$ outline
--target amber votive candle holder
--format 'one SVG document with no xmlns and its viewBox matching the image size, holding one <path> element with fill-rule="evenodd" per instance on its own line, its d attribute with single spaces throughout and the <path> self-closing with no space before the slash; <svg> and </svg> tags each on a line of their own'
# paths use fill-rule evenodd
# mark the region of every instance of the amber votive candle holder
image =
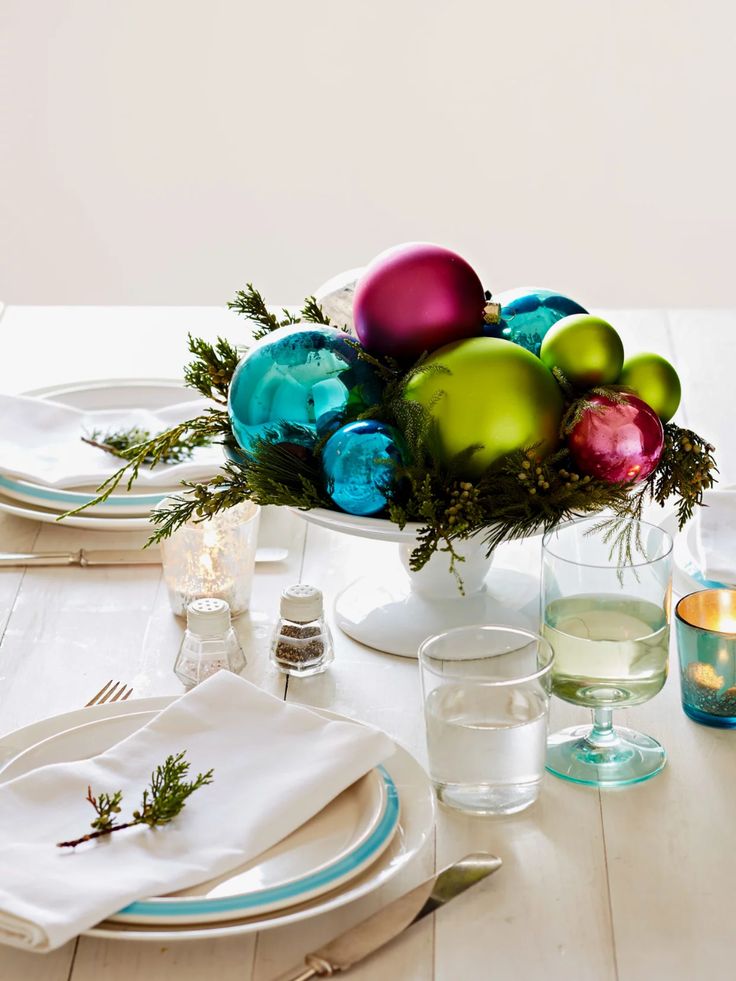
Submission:
<svg viewBox="0 0 736 981">
<path fill-rule="evenodd" d="M 736 589 L 712 588 L 691 593 L 681 599 L 675 608 L 678 649 L 681 673 L 682 706 L 686 714 L 696 722 L 715 727 L 736 729 Z"/>
</svg>

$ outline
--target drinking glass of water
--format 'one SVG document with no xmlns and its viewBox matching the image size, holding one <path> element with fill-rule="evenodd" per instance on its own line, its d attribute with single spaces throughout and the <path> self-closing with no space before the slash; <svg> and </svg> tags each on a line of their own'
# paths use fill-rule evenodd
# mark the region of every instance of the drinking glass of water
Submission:
<svg viewBox="0 0 736 981">
<path fill-rule="evenodd" d="M 666 763 L 665 749 L 653 738 L 630 728 L 612 727 L 612 710 L 638 705 L 659 693 L 667 678 L 671 608 L 672 540 L 664 530 L 645 522 L 630 522 L 630 548 L 622 553 L 598 517 L 559 527 L 543 539 L 542 600 L 542 632 L 554 650 L 553 693 L 563 700 L 593 709 L 593 724 L 566 729 L 549 737 L 547 768 L 559 777 L 594 786 L 613 786 L 637 782 L 659 773 Z"/>
<path fill-rule="evenodd" d="M 477 814 L 511 814 L 526 808 L 537 799 L 544 769 L 553 654 L 549 644 L 541 637 L 524 630 L 494 625 L 458 627 L 423 641 L 419 653 L 430 772 L 438 797 L 446 805 Z"/>
</svg>

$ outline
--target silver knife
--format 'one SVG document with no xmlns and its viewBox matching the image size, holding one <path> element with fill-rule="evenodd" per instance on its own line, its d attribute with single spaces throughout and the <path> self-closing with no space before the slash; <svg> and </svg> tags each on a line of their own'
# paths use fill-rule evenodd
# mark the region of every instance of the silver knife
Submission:
<svg viewBox="0 0 736 981">
<path fill-rule="evenodd" d="M 161 554 L 159 549 L 81 549 L 74 551 L 26 553 L 0 553 L 0 568 L 5 567 L 86 566 L 104 566 L 149 565 L 161 564 Z M 260 563 L 277 562 L 285 559 L 288 555 L 288 550 L 277 548 L 263 548 L 256 551 L 255 562 Z"/>
<path fill-rule="evenodd" d="M 297 968 L 282 976 L 278 981 L 309 981 L 314 978 L 331 976 L 336 973 L 345 971 L 395 938 L 411 925 L 442 906 L 501 867 L 501 859 L 488 853 L 472 853 L 403 895 L 321 948 L 305 955 L 303 968 Z"/>
</svg>

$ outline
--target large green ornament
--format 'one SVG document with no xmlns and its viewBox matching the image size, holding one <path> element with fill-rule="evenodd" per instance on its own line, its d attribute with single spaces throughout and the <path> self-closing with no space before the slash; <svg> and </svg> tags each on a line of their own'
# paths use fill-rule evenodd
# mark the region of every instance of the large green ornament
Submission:
<svg viewBox="0 0 736 981">
<path fill-rule="evenodd" d="M 448 464 L 474 444 L 481 447 L 469 457 L 456 462 L 458 473 L 473 478 L 509 452 L 537 445 L 538 454 L 543 455 L 557 447 L 563 406 L 561 390 L 552 375 L 537 357 L 521 347 L 498 338 L 479 337 L 451 343 L 432 353 L 424 363 L 427 367 L 437 364 L 448 371 L 420 371 L 407 384 L 406 395 L 424 406 L 436 420 L 440 446 L 441 462 Z"/>
<path fill-rule="evenodd" d="M 642 353 L 630 357 L 625 362 L 618 381 L 622 385 L 630 389 L 656 412 L 663 423 L 669 421 L 674 415 L 679 405 L 681 397 L 681 386 L 677 372 L 667 360 L 655 353 Z"/>
<path fill-rule="evenodd" d="M 598 385 L 613 384 L 618 380 L 624 360 L 623 344 L 619 335 L 611 325 L 600 318 L 586 314 L 578 314 L 565 317 L 552 326 L 542 341 L 539 357 L 549 369 L 558 368 L 571 384 L 581 388 L 588 388 Z"/>
</svg>

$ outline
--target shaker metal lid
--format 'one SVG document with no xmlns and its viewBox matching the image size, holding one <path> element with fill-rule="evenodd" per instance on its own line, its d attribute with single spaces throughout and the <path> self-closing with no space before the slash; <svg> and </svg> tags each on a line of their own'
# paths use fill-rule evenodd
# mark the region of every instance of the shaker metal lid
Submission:
<svg viewBox="0 0 736 981">
<path fill-rule="evenodd" d="M 187 608 L 187 628 L 193 633 L 201 637 L 207 637 L 222 636 L 230 627 L 230 609 L 227 601 L 217 598 L 201 598 L 191 602 Z"/>
<path fill-rule="evenodd" d="M 281 617 L 297 622 L 305 623 L 320 618 L 323 614 L 323 594 L 319 588 L 308 585 L 297 584 L 285 588 L 282 593 L 280 605 L 280 611 Z"/>
</svg>

